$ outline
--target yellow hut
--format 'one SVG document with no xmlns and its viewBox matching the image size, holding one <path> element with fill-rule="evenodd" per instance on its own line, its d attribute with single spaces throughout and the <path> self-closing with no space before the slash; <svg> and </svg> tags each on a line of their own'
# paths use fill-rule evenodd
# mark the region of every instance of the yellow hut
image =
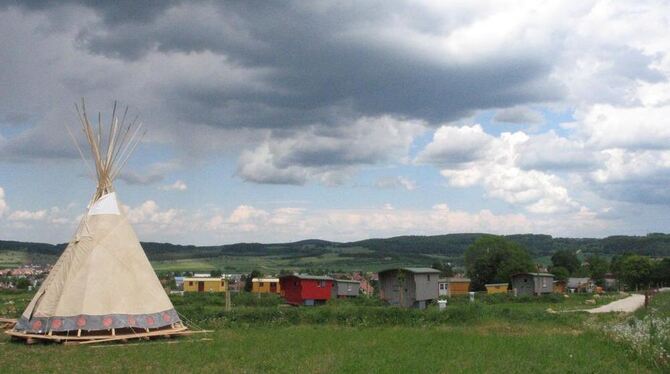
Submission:
<svg viewBox="0 0 670 374">
<path fill-rule="evenodd" d="M 467 295 L 470 289 L 470 279 L 466 278 L 447 278 L 447 294 L 449 297 L 454 296 L 463 295 Z"/>
<path fill-rule="evenodd" d="M 281 290 L 280 291 L 279 278 L 252 278 L 252 288 L 251 293 L 275 293 L 279 294 Z"/>
<path fill-rule="evenodd" d="M 183 288 L 184 292 L 227 292 L 228 288 L 228 281 L 223 278 L 184 278 Z"/>
<path fill-rule="evenodd" d="M 498 283 L 494 284 L 485 284 L 486 290 L 487 290 L 487 294 L 507 293 L 508 289 L 508 283 Z"/>
</svg>

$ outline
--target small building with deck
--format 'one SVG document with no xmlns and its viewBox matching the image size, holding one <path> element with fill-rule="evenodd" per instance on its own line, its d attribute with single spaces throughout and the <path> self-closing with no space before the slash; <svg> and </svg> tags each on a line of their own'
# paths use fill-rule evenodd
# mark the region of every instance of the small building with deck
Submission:
<svg viewBox="0 0 670 374">
<path fill-rule="evenodd" d="M 279 282 L 279 278 L 252 278 L 252 286 L 251 293 L 275 293 L 280 294 L 281 288 Z"/>
<path fill-rule="evenodd" d="M 183 280 L 183 292 L 227 292 L 228 288 L 228 283 L 226 279 L 222 278 L 205 278 L 185 277 Z"/>
<path fill-rule="evenodd" d="M 487 294 L 494 294 L 507 293 L 509 284 L 507 283 L 492 283 L 490 284 L 485 284 L 485 287 L 487 291 Z"/>
<path fill-rule="evenodd" d="M 512 288 L 516 296 L 528 296 L 546 294 L 552 293 L 554 288 L 554 275 L 549 273 L 537 273 L 525 272 L 523 273 L 518 273 L 511 276 L 511 280 Z"/>
<path fill-rule="evenodd" d="M 334 279 L 327 276 L 321 276 L 301 274 L 289 275 L 280 276 L 279 281 L 281 296 L 285 299 L 287 303 L 294 305 L 305 305 L 310 306 L 322 304 L 331 298 L 332 292 L 334 285 Z"/>
<path fill-rule="evenodd" d="M 404 307 L 415 307 L 423 310 L 430 301 L 438 299 L 438 278 L 441 271 L 431 268 L 411 268 L 397 268 L 389 269 L 379 272 L 379 284 L 380 298 L 388 302 L 389 304 Z"/>
<path fill-rule="evenodd" d="M 453 277 L 448 278 L 443 278 L 438 280 L 439 290 L 439 295 L 444 296 L 453 297 L 451 296 L 467 295 L 470 289 L 471 280 L 469 278 Z"/>
<path fill-rule="evenodd" d="M 591 278 L 585 277 L 571 277 L 567 279 L 567 284 L 566 286 L 569 291 L 575 293 L 590 293 L 594 292 L 595 288 L 595 284 Z"/>
<path fill-rule="evenodd" d="M 332 289 L 332 298 L 345 298 L 358 297 L 360 290 L 360 281 L 341 279 L 334 279 L 334 285 Z"/>
</svg>

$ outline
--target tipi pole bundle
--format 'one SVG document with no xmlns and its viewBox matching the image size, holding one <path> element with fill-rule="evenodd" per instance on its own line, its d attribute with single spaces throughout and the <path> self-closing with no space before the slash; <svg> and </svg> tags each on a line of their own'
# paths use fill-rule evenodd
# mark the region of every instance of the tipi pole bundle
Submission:
<svg viewBox="0 0 670 374">
<path fill-rule="evenodd" d="M 117 118 L 117 102 L 114 103 L 108 133 L 104 134 L 101 113 L 98 114 L 98 123 L 97 129 L 92 125 L 86 110 L 86 105 L 82 98 L 81 106 L 74 104 L 77 112 L 83 132 L 89 145 L 96 173 L 97 186 L 93 201 L 108 193 L 113 192 L 112 182 L 126 163 L 145 134 L 142 130 L 143 124 L 136 119 L 126 125 L 126 119 L 128 110 L 127 106 L 121 119 Z"/>
<path fill-rule="evenodd" d="M 103 124 L 102 115 L 98 114 L 97 125 L 91 122 L 83 99 L 80 105 L 75 105 L 81 127 L 91 153 L 91 160 L 86 162 L 85 153 L 72 132 L 67 128 L 82 158 L 88 166 L 93 165 L 97 184 L 95 193 L 74 236 L 28 305 L 12 330 L 6 332 L 12 336 L 24 339 L 47 339 L 62 341 L 73 339 L 88 340 L 129 339 L 138 336 L 136 331 L 144 331 L 150 336 L 165 336 L 183 332 L 185 328 L 144 252 L 136 235 L 122 209 L 112 183 L 144 136 L 142 124 L 137 117 L 128 123 L 128 108 L 119 119 L 116 102 L 113 108 L 110 121 Z"/>
</svg>

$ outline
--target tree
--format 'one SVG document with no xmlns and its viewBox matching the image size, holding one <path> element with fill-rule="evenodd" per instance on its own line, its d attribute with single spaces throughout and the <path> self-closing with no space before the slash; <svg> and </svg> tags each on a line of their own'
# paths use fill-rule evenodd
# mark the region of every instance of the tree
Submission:
<svg viewBox="0 0 670 374">
<path fill-rule="evenodd" d="M 664 258 L 663 260 L 653 264 L 650 278 L 652 283 L 654 283 L 657 287 L 661 287 L 665 286 L 670 285 L 670 258 Z"/>
<path fill-rule="evenodd" d="M 18 278 L 16 282 L 16 288 L 19 289 L 23 290 L 28 289 L 28 288 L 31 284 L 29 280 L 26 278 Z"/>
<path fill-rule="evenodd" d="M 587 263 L 586 268 L 591 279 L 593 279 L 598 286 L 604 286 L 604 281 L 605 275 L 608 271 L 609 267 L 609 264 L 606 258 L 596 255 L 591 255 L 586 260 Z"/>
<path fill-rule="evenodd" d="M 645 288 L 649 286 L 652 267 L 652 263 L 648 257 L 637 255 L 632 255 L 624 258 L 620 265 L 620 278 L 632 289 Z"/>
<path fill-rule="evenodd" d="M 555 276 L 556 280 L 560 280 L 565 281 L 570 276 L 569 271 L 565 268 L 561 266 L 556 266 L 558 267 L 554 267 L 550 268 L 550 272 Z"/>
<path fill-rule="evenodd" d="M 562 267 L 568 270 L 571 275 L 580 269 L 581 263 L 575 252 L 573 251 L 563 249 L 557 251 L 552 255 L 551 259 L 553 267 Z"/>
<path fill-rule="evenodd" d="M 473 290 L 483 290 L 485 284 L 496 282 L 508 282 L 512 274 L 520 272 L 532 271 L 534 267 L 533 263 L 529 254 L 523 247 L 502 237 L 488 235 L 480 238 L 467 249 L 465 253 L 465 258 L 467 274 L 471 278 Z"/>
<path fill-rule="evenodd" d="M 252 288 L 252 282 L 253 278 L 257 278 L 261 276 L 262 275 L 260 271 L 256 270 L 252 270 L 250 274 L 246 277 L 245 282 L 244 291 L 249 292 L 251 292 Z"/>
<path fill-rule="evenodd" d="M 221 277 L 222 275 L 222 271 L 220 270 L 213 270 L 210 272 L 210 276 L 213 277 Z"/>
<path fill-rule="evenodd" d="M 432 268 L 433 268 L 440 271 L 441 272 L 440 276 L 443 277 L 452 277 L 454 272 L 452 267 L 450 263 L 440 261 L 436 261 L 432 264 Z"/>
</svg>

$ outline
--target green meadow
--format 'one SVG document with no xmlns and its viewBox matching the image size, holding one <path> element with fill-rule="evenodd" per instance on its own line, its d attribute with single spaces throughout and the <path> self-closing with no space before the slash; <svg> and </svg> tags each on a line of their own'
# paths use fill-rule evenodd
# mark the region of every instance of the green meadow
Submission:
<svg viewBox="0 0 670 374">
<path fill-rule="evenodd" d="M 641 373 L 664 372 L 664 367 L 655 365 L 623 344 L 609 339 L 591 326 L 619 321 L 627 317 L 612 315 L 589 315 L 577 312 L 551 313 L 547 311 L 566 311 L 586 308 L 585 296 L 514 299 L 502 297 L 481 297 L 473 304 L 464 298 L 451 300 L 445 312 L 433 307 L 426 310 L 407 310 L 389 307 L 374 299 L 339 300 L 317 308 L 284 307 L 278 297 L 257 297 L 247 293 L 233 296 L 233 310 L 228 312 L 223 311 L 224 299 L 219 295 L 172 296 L 175 307 L 196 326 L 215 332 L 179 338 L 93 346 L 66 346 L 54 344 L 27 345 L 10 341 L 5 335 L 0 340 L 0 372 L 132 372 L 339 373 L 378 372 L 383 373 L 466 372 L 515 373 L 530 372 L 563 373 Z M 0 306 L 13 305 L 20 311 L 31 296 L 25 293 L 0 294 Z M 610 295 L 597 301 L 602 304 L 617 299 L 620 295 Z"/>
</svg>

